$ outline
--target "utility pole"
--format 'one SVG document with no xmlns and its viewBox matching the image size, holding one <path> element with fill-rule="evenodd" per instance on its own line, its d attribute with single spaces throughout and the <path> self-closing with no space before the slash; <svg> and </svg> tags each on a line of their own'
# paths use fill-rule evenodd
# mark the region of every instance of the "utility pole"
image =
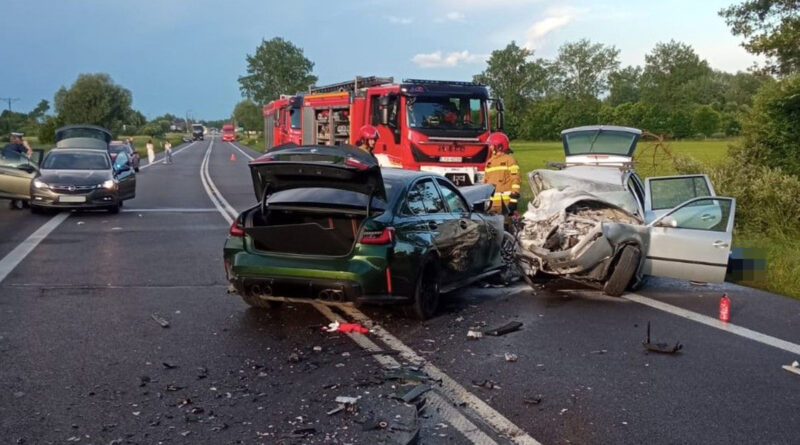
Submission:
<svg viewBox="0 0 800 445">
<path fill-rule="evenodd" d="M 20 100 L 20 98 L 4 97 L 5 98 L 0 98 L 0 101 L 5 101 L 8 105 L 7 109 L 9 113 L 7 120 L 7 129 L 9 133 L 12 131 L 11 128 L 11 114 L 10 116 L 12 102 L 16 102 Z"/>
</svg>

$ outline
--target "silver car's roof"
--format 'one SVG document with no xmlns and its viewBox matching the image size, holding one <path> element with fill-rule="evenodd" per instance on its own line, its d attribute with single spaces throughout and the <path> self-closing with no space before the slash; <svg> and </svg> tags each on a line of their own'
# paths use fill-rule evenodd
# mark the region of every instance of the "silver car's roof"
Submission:
<svg viewBox="0 0 800 445">
<path fill-rule="evenodd" d="M 612 131 L 628 132 L 633 134 L 642 135 L 642 130 L 630 127 L 607 125 L 589 125 L 587 126 L 576 127 L 572 128 L 563 130 L 561 133 L 562 136 L 569 133 L 587 131 L 595 131 L 599 129 L 603 130 Z"/>
</svg>

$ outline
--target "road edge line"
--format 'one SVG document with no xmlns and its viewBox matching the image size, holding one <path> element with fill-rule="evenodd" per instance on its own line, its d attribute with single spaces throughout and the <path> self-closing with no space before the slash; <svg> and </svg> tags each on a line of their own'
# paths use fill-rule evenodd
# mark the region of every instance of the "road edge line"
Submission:
<svg viewBox="0 0 800 445">
<path fill-rule="evenodd" d="M 209 198 L 218 211 L 227 222 L 228 224 L 232 224 L 235 215 L 231 216 L 225 208 L 221 204 L 210 188 L 206 178 L 208 162 L 213 144 L 213 138 L 207 149 L 200 167 L 200 172 L 201 182 Z"/>
</svg>

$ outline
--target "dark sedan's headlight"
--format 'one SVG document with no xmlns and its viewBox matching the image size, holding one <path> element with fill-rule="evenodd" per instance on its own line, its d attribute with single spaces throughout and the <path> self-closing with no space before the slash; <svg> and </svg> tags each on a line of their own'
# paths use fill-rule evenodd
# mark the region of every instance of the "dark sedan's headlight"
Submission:
<svg viewBox="0 0 800 445">
<path fill-rule="evenodd" d="M 33 182 L 33 184 L 34 188 L 41 189 L 48 189 L 49 187 L 49 185 L 42 181 L 38 179 L 34 179 Z"/>
<path fill-rule="evenodd" d="M 100 184 L 97 185 L 97 188 L 104 188 L 108 190 L 113 190 L 115 189 L 117 185 L 116 181 L 109 179 Z"/>
</svg>

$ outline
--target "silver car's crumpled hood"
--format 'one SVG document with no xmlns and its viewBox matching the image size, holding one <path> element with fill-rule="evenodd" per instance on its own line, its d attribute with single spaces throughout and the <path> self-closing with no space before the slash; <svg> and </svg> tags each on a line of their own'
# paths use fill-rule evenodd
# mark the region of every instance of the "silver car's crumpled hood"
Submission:
<svg viewBox="0 0 800 445">
<path fill-rule="evenodd" d="M 612 222 L 636 225 L 642 225 L 642 220 L 635 213 L 636 206 L 631 194 L 621 186 L 610 183 L 579 178 L 561 171 L 545 170 L 535 170 L 528 175 L 535 198 L 528 204 L 528 209 L 523 216 L 524 227 L 520 235 L 520 241 L 522 249 L 546 260 L 551 253 L 567 251 L 574 248 L 576 256 L 602 233 L 603 222 Z"/>
</svg>

